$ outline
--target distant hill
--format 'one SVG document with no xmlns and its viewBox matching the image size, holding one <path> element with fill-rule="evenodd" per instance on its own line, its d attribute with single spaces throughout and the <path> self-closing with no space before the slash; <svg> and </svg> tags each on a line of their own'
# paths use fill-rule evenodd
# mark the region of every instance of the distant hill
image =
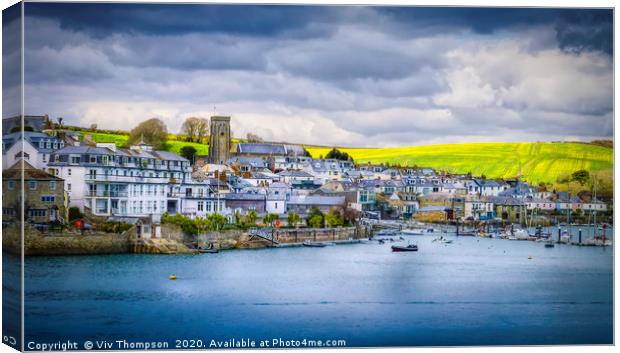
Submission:
<svg viewBox="0 0 620 353">
<path fill-rule="evenodd" d="M 542 182 L 556 184 L 559 179 L 581 169 L 597 174 L 598 178 L 611 180 L 613 173 L 613 149 L 592 144 L 565 142 L 535 142 L 533 143 L 473 143 L 381 148 L 339 148 L 339 150 L 346 152 L 358 163 L 386 163 L 412 166 L 415 165 L 458 173 L 466 173 L 470 172 L 474 175 L 484 175 L 489 178 L 509 178 L 518 176 L 520 167 L 524 179 L 535 184 Z M 327 154 L 330 148 L 305 146 L 314 158 Z"/>
<path fill-rule="evenodd" d="M 597 176 L 600 181 L 599 188 L 612 190 L 613 181 L 613 145 L 606 141 L 596 141 L 592 143 L 568 142 L 483 143 L 473 143 L 383 148 L 337 148 L 352 156 L 357 163 L 383 163 L 429 167 L 456 173 L 471 173 L 475 176 L 483 175 L 489 178 L 512 178 L 518 176 L 520 167 L 524 180 L 536 185 L 541 182 L 555 185 L 560 189 L 565 189 L 566 185 L 559 184 L 558 179 L 565 178 L 577 170 L 584 169 Z M 208 155 L 208 145 L 183 141 L 178 135 L 170 134 L 166 149 L 177 154 L 183 146 L 190 145 L 196 147 L 198 155 Z M 128 138 L 125 134 L 105 132 L 77 131 L 83 134 L 90 134 L 95 142 L 113 142 L 120 147 L 124 146 Z M 306 145 L 306 149 L 316 158 L 326 155 L 332 147 L 320 147 Z"/>
</svg>

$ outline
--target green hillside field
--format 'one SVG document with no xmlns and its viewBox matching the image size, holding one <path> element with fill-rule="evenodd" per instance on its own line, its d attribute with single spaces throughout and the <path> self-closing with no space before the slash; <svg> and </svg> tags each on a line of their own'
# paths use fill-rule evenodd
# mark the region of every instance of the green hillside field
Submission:
<svg viewBox="0 0 620 353">
<path fill-rule="evenodd" d="M 429 167 L 455 173 L 471 173 L 475 176 L 483 175 L 489 178 L 513 178 L 517 176 L 520 168 L 524 180 L 534 184 L 542 182 L 555 185 L 559 190 L 567 189 L 568 185 L 563 185 L 557 180 L 565 178 L 577 170 L 585 169 L 598 179 L 602 189 L 606 184 L 609 189 L 613 184 L 613 149 L 585 143 L 561 142 L 525 142 L 523 143 L 474 143 L 382 148 L 337 148 L 352 156 L 357 163 L 380 163 L 399 164 L 403 166 L 414 166 Z M 171 133 L 165 149 L 178 154 L 183 146 L 189 145 L 195 147 L 198 155 L 208 155 L 208 145 L 177 140 L 177 136 Z M 96 142 L 114 142 L 119 147 L 125 146 L 129 135 L 82 131 L 78 131 L 83 134 L 90 134 Z M 313 157 L 325 156 L 332 147 L 305 146 Z"/>
<path fill-rule="evenodd" d="M 564 142 L 537 142 L 533 143 L 474 143 L 386 148 L 338 148 L 347 153 L 358 163 L 382 163 L 399 164 L 403 166 L 423 166 L 458 173 L 466 173 L 470 172 L 474 175 L 484 175 L 489 178 L 510 178 L 518 176 L 520 167 L 524 179 L 532 183 L 542 182 L 556 184 L 558 180 L 578 170 L 585 169 L 600 179 L 611 180 L 613 173 L 613 149 L 589 144 Z M 325 156 L 331 148 L 306 146 L 313 157 Z"/>
<path fill-rule="evenodd" d="M 187 146 L 193 146 L 197 151 L 197 155 L 208 155 L 208 145 L 205 144 L 176 140 L 176 135 L 169 135 L 165 150 L 179 154 L 182 147 Z M 83 135 L 91 135 L 94 141 L 100 143 L 115 143 L 117 147 L 125 147 L 129 136 L 127 135 L 93 132 L 89 131 L 78 131 Z"/>
</svg>

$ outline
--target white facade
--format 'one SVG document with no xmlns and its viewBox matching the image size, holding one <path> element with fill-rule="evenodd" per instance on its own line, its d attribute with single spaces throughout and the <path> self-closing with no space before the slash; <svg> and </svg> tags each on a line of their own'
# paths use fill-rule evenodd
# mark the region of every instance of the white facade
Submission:
<svg viewBox="0 0 620 353">
<path fill-rule="evenodd" d="M 188 161 L 183 158 L 172 156 L 166 152 L 159 152 L 146 149 L 138 149 L 133 151 L 121 150 L 117 151 L 112 147 L 69 146 L 51 155 L 55 159 L 49 163 L 48 171 L 65 180 L 65 188 L 69 196 L 69 205 L 78 207 L 83 211 L 87 210 L 98 216 L 121 216 L 140 217 L 153 216 L 156 220 L 165 212 L 169 211 L 169 201 L 176 201 L 176 195 L 171 194 L 169 185 L 173 185 L 189 179 L 191 170 Z"/>
</svg>

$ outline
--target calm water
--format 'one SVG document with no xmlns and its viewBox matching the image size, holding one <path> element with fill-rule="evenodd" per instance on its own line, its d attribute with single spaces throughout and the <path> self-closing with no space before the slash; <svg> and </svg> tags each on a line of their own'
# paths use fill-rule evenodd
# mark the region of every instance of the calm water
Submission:
<svg viewBox="0 0 620 353">
<path fill-rule="evenodd" d="M 561 245 L 547 250 L 542 243 L 463 237 L 448 245 L 431 242 L 434 237 L 415 237 L 421 250 L 416 253 L 391 253 L 390 244 L 375 243 L 331 246 L 323 248 L 298 248 L 233 251 L 195 256 L 164 256 L 132 255 L 28 258 L 26 266 L 26 341 L 87 340 L 115 339 L 150 340 L 201 339 L 208 342 L 212 339 L 345 339 L 348 346 L 544 344 L 611 344 L 613 330 L 612 249 Z M 177 274 L 178 281 L 168 280 L 169 274 Z"/>
</svg>

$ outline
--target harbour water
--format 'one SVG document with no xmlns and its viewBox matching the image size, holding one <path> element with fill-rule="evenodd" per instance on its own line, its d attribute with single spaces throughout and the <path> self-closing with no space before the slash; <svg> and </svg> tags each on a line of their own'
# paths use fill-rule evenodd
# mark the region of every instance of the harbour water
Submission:
<svg viewBox="0 0 620 353">
<path fill-rule="evenodd" d="M 447 236 L 455 241 L 451 244 L 432 242 L 436 236 L 406 237 L 407 241 L 329 246 L 322 248 L 297 248 L 229 251 L 216 254 L 177 256 L 129 255 L 27 258 L 25 270 L 26 341 L 91 340 L 168 341 L 173 349 L 176 339 L 200 339 L 206 347 L 212 340 L 246 339 L 257 340 L 345 340 L 347 346 L 412 346 L 600 344 L 612 344 L 613 335 L 613 248 L 565 246 L 546 248 L 539 242 Z M 406 243 L 413 238 L 421 249 L 416 253 L 392 253 L 389 245 Z M 179 278 L 175 281 L 167 279 L 172 273 Z"/>
</svg>

